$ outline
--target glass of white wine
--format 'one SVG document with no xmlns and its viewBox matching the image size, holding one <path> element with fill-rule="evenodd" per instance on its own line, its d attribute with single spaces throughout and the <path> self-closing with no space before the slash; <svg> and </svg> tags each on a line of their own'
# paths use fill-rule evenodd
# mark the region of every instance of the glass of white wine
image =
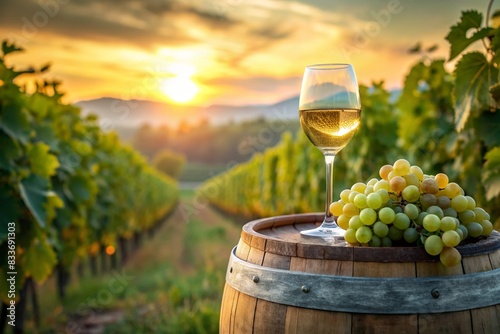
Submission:
<svg viewBox="0 0 500 334">
<path fill-rule="evenodd" d="M 306 67 L 303 78 L 299 104 L 299 114 L 301 127 L 309 139 L 324 155 L 326 166 L 326 192 L 325 219 L 318 228 L 300 231 L 301 235 L 323 238 L 327 240 L 342 239 L 345 231 L 338 226 L 333 215 L 328 208 L 332 202 L 333 186 L 333 168 L 335 155 L 349 143 L 360 124 L 361 108 L 358 84 L 352 64 L 317 64 Z"/>
</svg>

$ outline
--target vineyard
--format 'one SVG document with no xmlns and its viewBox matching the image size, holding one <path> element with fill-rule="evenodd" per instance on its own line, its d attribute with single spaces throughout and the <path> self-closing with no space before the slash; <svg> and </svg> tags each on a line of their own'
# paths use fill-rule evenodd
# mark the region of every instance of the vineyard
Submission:
<svg viewBox="0 0 500 334">
<path fill-rule="evenodd" d="M 483 26 L 483 15 L 476 11 L 468 11 L 463 13 L 459 22 L 452 27 L 446 39 L 450 42 L 450 61 L 460 56 L 453 73 L 448 72 L 445 67 L 447 61 L 440 59 L 432 59 L 432 48 L 423 51 L 420 46 L 413 51 L 421 54 L 421 59 L 410 70 L 405 80 L 401 95 L 396 101 L 392 101 L 382 82 L 360 87 L 362 106 L 362 121 L 357 133 L 348 146 L 340 152 L 335 163 L 334 199 L 338 199 L 340 191 L 350 184 L 377 176 L 378 167 L 403 157 L 433 173 L 445 172 L 453 179 L 464 185 L 465 191 L 477 198 L 479 203 L 497 218 L 496 227 L 500 227 L 500 147 L 499 79 L 498 67 L 500 62 L 500 27 Z M 294 139 L 291 134 L 285 134 L 279 144 L 261 154 L 256 154 L 249 162 L 237 166 L 207 181 L 200 189 L 200 194 L 215 206 L 226 212 L 251 218 L 323 210 L 324 165 L 321 153 L 311 145 L 299 130 Z M 484 44 L 484 51 L 464 52 L 470 44 Z"/>
<path fill-rule="evenodd" d="M 56 271 L 63 278 L 60 282 L 60 295 L 64 294 L 65 278 L 61 274 L 69 271 L 74 264 L 95 257 L 103 251 L 112 257 L 120 245 L 137 234 L 153 228 L 158 221 L 174 209 L 178 196 L 177 183 L 154 169 L 134 150 L 122 144 L 114 133 L 106 133 L 99 128 L 97 119 L 92 116 L 82 117 L 78 108 L 62 103 L 57 81 L 33 80 L 35 92 L 28 94 L 26 86 L 19 86 L 13 81 L 20 76 L 39 75 L 48 70 L 48 65 L 38 69 L 19 70 L 6 64 L 12 54 L 23 50 L 3 41 L 0 58 L 0 213 L 2 220 L 0 235 L 0 251 L 10 256 L 3 256 L 0 263 L 0 294 L 3 304 L 1 324 L 5 325 L 7 309 L 13 299 L 17 299 L 17 317 L 16 330 L 22 330 L 22 309 L 25 305 L 26 291 L 35 282 L 40 284 Z M 15 275 L 15 280 L 6 280 Z"/>
<path fill-rule="evenodd" d="M 65 103 L 59 82 L 45 79 L 50 66 L 19 69 L 11 63 L 22 49 L 4 40 L 0 52 L 0 252 L 7 255 L 0 258 L 0 298 L 1 302 L 0 333 L 7 329 L 13 303 L 16 321 L 12 333 L 22 333 L 34 328 L 44 333 L 77 323 L 76 333 L 83 327 L 86 313 L 106 316 L 115 311 L 118 320 L 103 325 L 110 332 L 217 333 L 227 256 L 241 232 L 240 222 L 262 217 L 323 211 L 325 198 L 325 168 L 323 154 L 314 147 L 301 130 L 295 131 L 297 124 L 291 123 L 280 129 L 265 120 L 211 128 L 205 123 L 181 139 L 161 128 L 154 134 L 148 125 L 139 129 L 136 142 L 153 157 L 167 141 L 170 149 L 191 147 L 191 156 L 185 152 L 160 152 L 155 167 L 134 148 L 127 146 L 115 133 L 102 130 L 95 115 L 86 116 L 74 105 Z M 389 91 L 383 81 L 360 86 L 362 110 L 360 127 L 352 140 L 335 158 L 334 201 L 351 185 L 378 177 L 380 167 L 403 158 L 432 174 L 444 173 L 489 213 L 495 228 L 500 231 L 500 29 L 478 11 L 465 11 L 446 37 L 450 47 L 448 59 L 439 59 L 433 56 L 434 47 L 424 48 L 419 44 L 412 50 L 416 62 L 408 72 L 399 95 Z M 202 157 L 218 163 L 217 170 L 232 165 L 202 184 L 195 193 L 166 174 L 179 177 L 185 158 Z M 240 152 L 246 147 L 245 136 L 265 131 L 276 145 L 260 152 L 266 143 L 256 143 L 259 148 L 247 162 L 235 164 L 220 162 L 236 152 L 240 154 L 238 162 L 247 158 Z M 125 289 L 126 283 L 98 308 L 87 300 L 110 291 L 111 272 L 116 269 L 138 278 Z M 139 246 L 145 235 L 150 237 L 141 254 Z M 190 174 L 200 174 L 201 166 L 195 164 Z M 70 282 L 71 273 L 78 278 L 76 285 Z M 196 146 L 200 141 L 208 144 L 202 148 Z M 205 172 L 213 176 L 215 168 Z M 252 128 L 245 134 L 242 128 Z"/>
</svg>

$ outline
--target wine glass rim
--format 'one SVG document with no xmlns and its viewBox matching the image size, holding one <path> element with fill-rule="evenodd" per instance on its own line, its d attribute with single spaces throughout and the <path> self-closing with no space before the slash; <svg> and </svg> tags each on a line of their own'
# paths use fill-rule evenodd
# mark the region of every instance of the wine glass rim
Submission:
<svg viewBox="0 0 500 334">
<path fill-rule="evenodd" d="M 307 69 L 316 70 L 336 70 L 348 68 L 352 68 L 352 64 L 346 63 L 324 63 L 322 64 L 317 64 L 307 65 L 306 67 Z"/>
</svg>

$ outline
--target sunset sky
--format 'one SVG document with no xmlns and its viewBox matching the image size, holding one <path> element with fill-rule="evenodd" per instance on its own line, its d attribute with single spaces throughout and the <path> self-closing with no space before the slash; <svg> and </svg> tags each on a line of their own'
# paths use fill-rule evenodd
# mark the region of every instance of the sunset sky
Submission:
<svg viewBox="0 0 500 334">
<path fill-rule="evenodd" d="M 273 103 L 298 94 L 303 70 L 306 65 L 317 63 L 346 62 L 353 63 L 360 83 L 369 84 L 373 80 L 385 80 L 387 89 L 400 86 L 409 68 L 421 56 L 408 54 L 407 50 L 420 41 L 426 47 L 439 44 L 434 56 L 447 57 L 448 45 L 444 39 L 450 27 L 458 21 L 461 10 L 476 9 L 485 13 L 489 1 L 481 0 L 412 0 L 324 0 L 302 1 L 256 0 L 151 0 L 0 0 L 0 38 L 13 40 L 26 49 L 25 53 L 12 57 L 10 61 L 20 65 L 42 65 L 48 62 L 53 63 L 49 77 L 61 80 L 69 102 L 108 96 L 125 99 L 132 98 L 161 101 L 175 101 L 194 105 L 227 104 L 254 104 Z M 498 9 L 498 2 L 492 8 Z"/>
</svg>

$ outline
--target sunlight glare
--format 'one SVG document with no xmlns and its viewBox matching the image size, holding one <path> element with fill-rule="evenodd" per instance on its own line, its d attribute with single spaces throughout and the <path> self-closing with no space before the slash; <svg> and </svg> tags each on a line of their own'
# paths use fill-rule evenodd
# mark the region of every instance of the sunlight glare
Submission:
<svg viewBox="0 0 500 334">
<path fill-rule="evenodd" d="M 197 85 L 189 77 L 176 75 L 176 76 L 162 80 L 160 86 L 161 91 L 169 98 L 175 102 L 179 103 L 183 103 L 187 102 L 191 100 L 195 97 L 199 90 Z"/>
</svg>

